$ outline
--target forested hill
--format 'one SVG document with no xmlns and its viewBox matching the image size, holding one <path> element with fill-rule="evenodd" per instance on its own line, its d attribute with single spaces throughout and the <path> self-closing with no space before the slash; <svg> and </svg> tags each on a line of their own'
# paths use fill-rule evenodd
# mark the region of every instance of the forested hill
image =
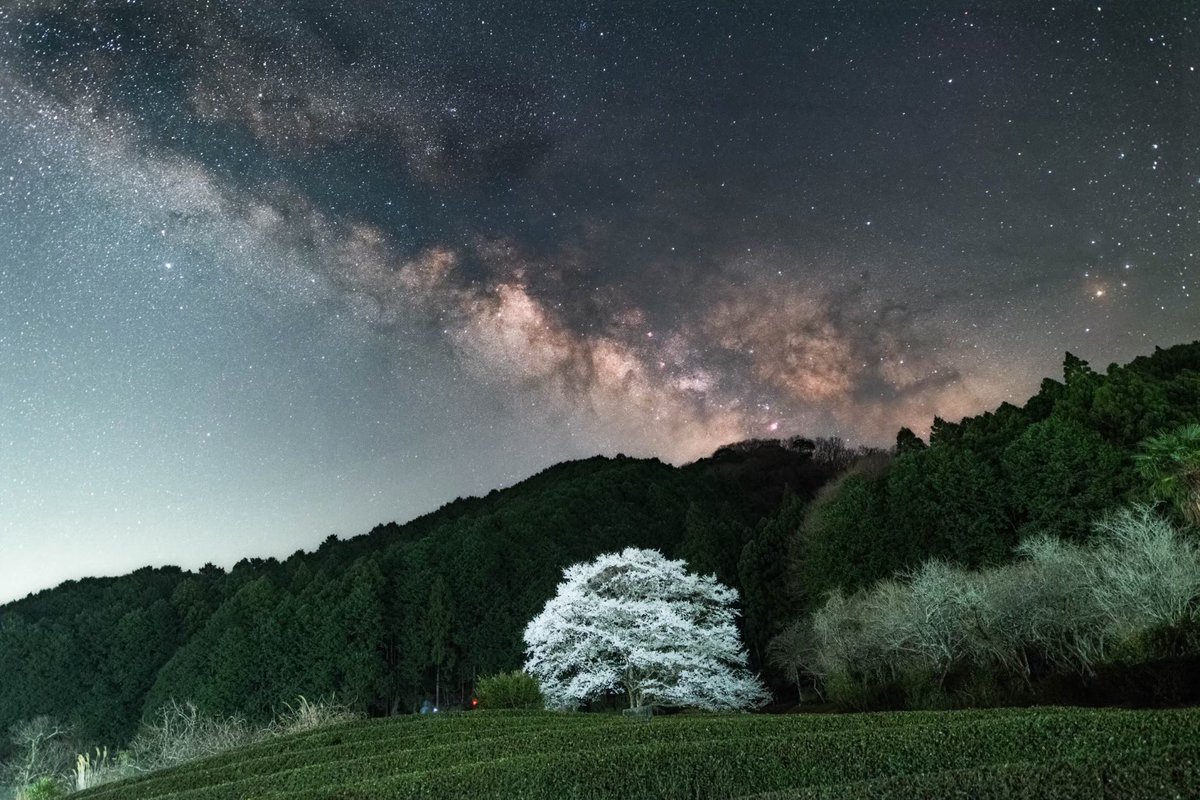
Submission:
<svg viewBox="0 0 1200 800">
<path fill-rule="evenodd" d="M 337 695 L 372 713 L 408 711 L 438 689 L 457 702 L 476 676 L 520 665 L 522 628 L 551 595 L 565 565 L 630 545 L 659 548 L 738 584 L 738 561 L 778 507 L 796 508 L 835 473 L 837 448 L 814 449 L 810 442 L 795 441 L 748 443 L 679 469 L 655 460 L 600 457 L 557 465 L 513 487 L 478 498 L 460 499 L 404 525 L 389 523 L 348 541 L 330 537 L 315 552 L 298 552 L 285 560 L 248 558 L 227 571 L 209 565 L 195 573 L 172 567 L 142 569 L 126 576 L 71 581 L 0 608 L 0 731 L 15 721 L 43 714 L 74 722 L 86 741 L 123 742 L 146 712 L 169 698 L 189 699 L 214 712 L 264 717 L 289 698 Z"/>
<path fill-rule="evenodd" d="M 208 712 L 263 717 L 296 696 L 336 696 L 376 715 L 408 710 L 437 693 L 447 705 L 468 699 L 474 678 L 520 665 L 522 628 L 550 597 L 563 566 L 626 546 L 655 547 L 739 589 L 743 602 L 743 631 L 754 668 L 762 670 L 771 637 L 833 588 L 861 586 L 936 556 L 972 566 L 1004 561 L 1023 537 L 1041 531 L 1079 540 L 1102 512 L 1133 500 L 1156 500 L 1150 480 L 1138 474 L 1134 457 L 1147 438 L 1200 420 L 1200 342 L 1165 349 L 1100 373 L 1068 354 L 1062 382 L 1047 379 L 1032 399 L 955 423 L 936 420 L 928 444 L 902 429 L 893 453 L 849 451 L 829 441 L 746 442 L 684 467 L 618 456 L 559 464 L 509 489 L 458 501 L 404 525 L 386 524 L 350 541 L 331 538 L 313 553 L 298 552 L 285 560 L 248 559 L 226 570 L 143 569 L 123 577 L 69 582 L 0 608 L 0 728 L 43 714 L 73 723 L 82 741 L 120 745 L 145 714 L 169 699 L 190 700 Z"/>
<path fill-rule="evenodd" d="M 935 419 L 928 445 L 905 429 L 899 433 L 893 456 L 861 460 L 821 493 L 792 537 L 788 570 L 794 598 L 804 608 L 814 608 L 831 588 L 858 588 L 935 557 L 971 567 L 1008 560 L 1015 545 L 1031 534 L 1044 533 L 1075 541 L 1088 537 L 1099 515 L 1127 502 L 1160 502 L 1183 523 L 1176 503 L 1154 491 L 1154 478 L 1139 473 L 1135 457 L 1150 437 L 1180 431 L 1182 426 L 1200 422 L 1200 342 L 1166 348 L 1100 372 L 1067 353 L 1062 382 L 1044 379 L 1038 393 L 1020 407 L 1005 403 L 995 410 L 954 424 Z M 1200 462 L 1186 435 L 1172 458 L 1177 469 Z"/>
</svg>

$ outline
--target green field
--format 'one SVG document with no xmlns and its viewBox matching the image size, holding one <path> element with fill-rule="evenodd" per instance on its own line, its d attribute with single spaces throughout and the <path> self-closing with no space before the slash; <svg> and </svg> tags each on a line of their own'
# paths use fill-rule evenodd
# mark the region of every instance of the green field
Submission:
<svg viewBox="0 0 1200 800">
<path fill-rule="evenodd" d="M 273 740 L 183 766 L 76 794 L 91 800 L 170 798 L 201 800 L 356 798 L 705 798 L 1009 798 L 1200 798 L 1200 710 L 1144 711 L 1064 709 L 1039 709 L 827 715 L 673 715 L 640 722 L 614 715 L 483 712 L 365 721 Z"/>
</svg>

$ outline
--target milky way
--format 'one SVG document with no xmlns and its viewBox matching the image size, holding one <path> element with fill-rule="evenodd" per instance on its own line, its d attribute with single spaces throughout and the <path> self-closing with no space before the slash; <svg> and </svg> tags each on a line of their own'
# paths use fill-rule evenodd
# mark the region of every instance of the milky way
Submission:
<svg viewBox="0 0 1200 800">
<path fill-rule="evenodd" d="M 244 555 L 279 555 L 517 480 L 555 461 L 617 451 L 684 463 L 733 440 L 805 433 L 887 445 L 902 424 L 925 433 L 936 414 L 950 420 L 1028 396 L 1069 350 L 1102 366 L 1200 335 L 1195 256 L 1200 244 L 1200 31 L 1190 2 L 1049 2 L 445 3 L 192 0 L 11 0 L 0 5 L 0 426 L 0 600 L 76 575 L 118 572 L 148 563 L 229 563 Z"/>
</svg>

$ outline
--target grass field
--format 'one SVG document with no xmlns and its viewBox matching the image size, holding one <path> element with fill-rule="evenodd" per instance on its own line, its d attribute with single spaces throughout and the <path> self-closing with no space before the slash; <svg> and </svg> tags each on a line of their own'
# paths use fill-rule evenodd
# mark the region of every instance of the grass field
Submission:
<svg viewBox="0 0 1200 800">
<path fill-rule="evenodd" d="M 828 715 L 675 715 L 634 722 L 615 715 L 483 712 L 364 721 L 274 740 L 76 795 L 87 800 L 236 800 L 436 798 L 751 798 L 758 800 L 858 798 L 1200 798 L 1200 709 L 1172 711 L 1017 709 L 1005 710 Z"/>
</svg>

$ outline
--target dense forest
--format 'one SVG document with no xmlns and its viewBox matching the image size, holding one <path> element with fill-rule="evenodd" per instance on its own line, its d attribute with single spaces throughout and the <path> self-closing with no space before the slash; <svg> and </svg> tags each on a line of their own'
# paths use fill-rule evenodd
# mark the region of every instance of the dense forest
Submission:
<svg viewBox="0 0 1200 800">
<path fill-rule="evenodd" d="M 743 601 L 741 624 L 752 663 L 783 696 L 790 684 L 769 662 L 770 643 L 792 620 L 819 607 L 832 589 L 855 590 L 936 557 L 967 568 L 1004 564 L 1021 541 L 1038 533 L 1086 542 L 1099 515 L 1128 501 L 1157 501 L 1153 484 L 1134 468 L 1134 459 L 1146 437 L 1200 420 L 1200 342 L 1164 349 L 1100 373 L 1068 354 L 1062 382 L 1047 379 L 1032 399 L 955 423 L 935 420 L 928 443 L 902 429 L 892 450 L 849 449 L 833 439 L 741 442 L 685 467 L 620 456 L 559 464 L 511 488 L 452 503 L 404 525 L 389 523 L 348 541 L 330 537 L 314 552 L 298 552 L 285 559 L 246 559 L 227 571 L 210 565 L 193 573 L 172 567 L 142 569 L 126 576 L 71 581 L 0 608 L 0 729 L 41 714 L 71 722 L 82 741 L 120 744 L 129 738 L 143 717 L 171 699 L 191 701 L 209 712 L 267 718 L 292 697 L 333 697 L 375 715 L 412 712 L 427 697 L 450 706 L 468 701 L 476 679 L 521 665 L 521 630 L 552 594 L 563 566 L 627 546 L 656 548 L 738 589 Z M 1181 515 L 1180 506 L 1162 505 L 1165 513 Z"/>
</svg>

